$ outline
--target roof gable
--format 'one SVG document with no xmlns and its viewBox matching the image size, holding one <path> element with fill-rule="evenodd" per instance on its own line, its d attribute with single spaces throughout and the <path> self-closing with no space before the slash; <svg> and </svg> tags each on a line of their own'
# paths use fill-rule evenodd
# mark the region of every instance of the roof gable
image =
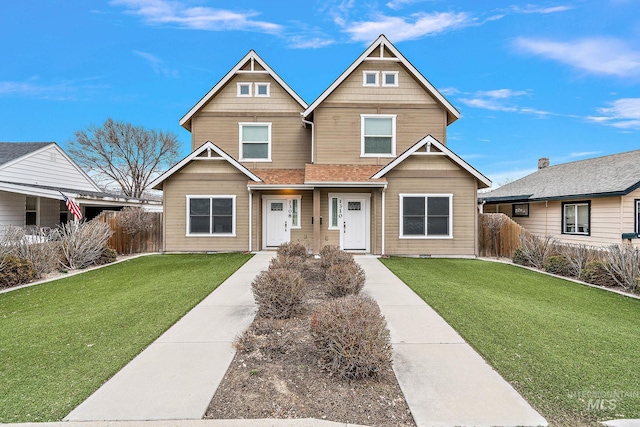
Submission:
<svg viewBox="0 0 640 427">
<path fill-rule="evenodd" d="M 191 118 L 199 111 L 235 76 L 239 74 L 252 73 L 265 73 L 272 77 L 304 110 L 309 106 L 306 103 L 277 73 L 274 72 L 254 50 L 250 50 L 211 90 L 180 119 L 180 125 L 191 131 Z"/>
<path fill-rule="evenodd" d="M 479 183 L 483 184 L 482 188 L 491 187 L 491 181 L 486 177 L 458 156 L 443 144 L 430 135 L 427 135 L 388 164 L 370 177 L 373 179 L 381 178 L 410 156 L 415 155 L 440 155 L 445 156 L 455 164 L 468 172 L 477 179 Z"/>
<path fill-rule="evenodd" d="M 502 201 L 553 200 L 574 198 L 616 196 L 625 195 L 640 187 L 640 150 L 628 152 L 545 167 L 531 174 L 489 192 L 478 196 L 485 201 Z"/>
<path fill-rule="evenodd" d="M 24 156 L 54 143 L 50 142 L 2 142 L 0 145 L 0 168 L 5 165 L 5 164 L 18 159 Z"/>
<path fill-rule="evenodd" d="M 225 160 L 253 181 L 262 182 L 262 179 L 256 175 L 220 148 L 210 141 L 207 141 L 171 168 L 161 175 L 150 184 L 150 188 L 162 190 L 161 189 L 160 185 L 168 178 L 181 169 L 193 160 L 201 156 L 205 158 L 214 159 L 217 157 Z"/>
<path fill-rule="evenodd" d="M 460 118 L 460 114 L 457 110 L 400 52 L 384 35 L 380 35 L 329 87 L 305 110 L 302 117 L 309 117 L 317 107 L 329 97 L 356 69 L 359 66 L 366 61 L 390 61 L 400 63 L 408 72 L 447 112 L 447 125 Z"/>
</svg>

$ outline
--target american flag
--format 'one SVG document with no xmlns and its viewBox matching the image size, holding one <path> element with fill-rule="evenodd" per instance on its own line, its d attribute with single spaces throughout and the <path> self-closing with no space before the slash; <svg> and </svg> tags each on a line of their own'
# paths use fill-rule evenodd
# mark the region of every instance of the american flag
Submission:
<svg viewBox="0 0 640 427">
<path fill-rule="evenodd" d="M 82 219 L 82 215 L 80 207 L 75 201 L 70 198 L 67 197 L 64 193 L 60 192 L 61 193 L 63 197 L 68 210 L 72 213 L 77 221 L 79 221 Z"/>
</svg>

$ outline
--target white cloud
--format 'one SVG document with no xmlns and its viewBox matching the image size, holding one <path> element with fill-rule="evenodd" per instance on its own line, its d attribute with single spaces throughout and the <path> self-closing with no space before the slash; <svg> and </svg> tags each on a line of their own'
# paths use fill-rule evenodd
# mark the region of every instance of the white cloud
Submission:
<svg viewBox="0 0 640 427">
<path fill-rule="evenodd" d="M 216 9 L 208 7 L 190 7 L 178 0 L 113 0 L 109 3 L 116 6 L 122 6 L 128 9 L 128 13 L 140 16 L 150 25 L 173 25 L 183 28 L 201 30 L 219 31 L 226 30 L 245 30 L 272 33 L 279 33 L 283 28 L 278 24 L 252 19 L 260 14 L 254 11 L 244 12 L 237 12 L 225 9 Z"/>
<path fill-rule="evenodd" d="M 615 101 L 611 102 L 609 107 L 604 107 L 597 110 L 600 115 L 587 117 L 589 120 L 623 129 L 640 129 L 640 98 L 623 98 Z"/>
<path fill-rule="evenodd" d="M 517 6 L 511 6 L 510 10 L 515 13 L 532 14 L 536 13 L 541 14 L 547 14 L 567 11 L 573 9 L 573 7 L 564 5 L 548 7 L 543 7 L 535 5 L 528 4 L 524 6 L 515 5 Z"/>
<path fill-rule="evenodd" d="M 464 27 L 475 24 L 475 20 L 470 17 L 467 13 L 463 12 L 456 13 L 450 12 L 435 12 L 433 13 L 419 13 L 413 14 L 408 17 L 396 17 L 379 14 L 373 20 L 341 24 L 337 21 L 338 24 L 344 27 L 344 31 L 350 35 L 352 41 L 370 42 L 383 33 L 390 39 L 396 42 L 420 38 L 425 36 L 429 36 Z"/>
<path fill-rule="evenodd" d="M 290 36 L 288 39 L 288 47 L 295 49 L 313 49 L 322 48 L 333 44 L 336 42 L 332 39 L 323 37 L 316 37 L 294 36 Z"/>
<path fill-rule="evenodd" d="M 513 98 L 528 95 L 528 91 L 516 91 L 509 89 L 496 89 L 498 90 L 480 91 L 476 92 L 470 97 L 459 98 L 459 101 L 468 106 L 476 108 L 480 108 L 495 111 L 517 112 L 519 109 L 511 103 L 507 102 Z"/>
<path fill-rule="evenodd" d="M 568 154 L 568 157 L 571 158 L 592 157 L 596 155 L 601 153 L 600 152 L 600 151 L 587 151 L 583 152 L 572 152 Z"/>
<path fill-rule="evenodd" d="M 410 5 L 421 2 L 428 1 L 426 0 L 392 0 L 388 2 L 387 1 L 386 5 L 388 8 L 396 10 L 404 7 Z"/>
<path fill-rule="evenodd" d="M 167 77 L 177 78 L 179 75 L 177 71 L 171 69 L 166 66 L 163 60 L 154 55 L 150 53 L 134 50 L 133 53 L 142 58 L 146 60 L 151 66 L 153 70 L 156 74 L 161 74 Z"/>
<path fill-rule="evenodd" d="M 64 81 L 56 83 L 40 83 L 38 77 L 34 77 L 24 81 L 0 81 L 0 97 L 5 96 L 12 96 L 61 101 L 72 100 L 76 100 L 80 98 L 82 94 L 89 93 L 93 93 L 96 91 L 107 88 L 107 85 L 94 84 L 90 84 L 86 82 L 96 79 L 89 79 L 77 81 Z"/>
<path fill-rule="evenodd" d="M 542 39 L 524 38 L 515 39 L 515 45 L 519 50 L 551 59 L 594 74 L 611 75 L 622 77 L 640 75 L 640 51 L 631 49 L 625 42 L 612 38 L 588 38 L 565 42 Z"/>
</svg>

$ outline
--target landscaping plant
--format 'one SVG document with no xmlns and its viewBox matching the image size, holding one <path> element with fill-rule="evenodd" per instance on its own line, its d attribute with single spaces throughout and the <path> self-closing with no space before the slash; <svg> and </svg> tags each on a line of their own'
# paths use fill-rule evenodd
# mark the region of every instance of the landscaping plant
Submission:
<svg viewBox="0 0 640 427">
<path fill-rule="evenodd" d="M 598 260 L 588 261 L 583 269 L 579 278 L 584 282 L 599 286 L 609 287 L 613 287 L 617 285 L 617 282 L 605 266 L 605 262 Z"/>
<path fill-rule="evenodd" d="M 325 277 L 327 288 L 327 294 L 336 298 L 360 293 L 365 284 L 366 279 L 364 270 L 354 261 L 349 263 L 340 263 L 333 265 L 326 270 Z"/>
<path fill-rule="evenodd" d="M 637 290 L 638 286 L 637 280 L 640 278 L 640 250 L 629 244 L 610 245 L 604 255 L 605 261 L 604 266 L 617 283 L 626 290 L 633 292 Z"/>
<path fill-rule="evenodd" d="M 300 310 L 306 286 L 305 281 L 300 271 L 286 268 L 270 268 L 257 275 L 251 285 L 255 300 L 258 307 L 258 315 L 270 318 L 282 319 L 290 317 Z"/>
<path fill-rule="evenodd" d="M 563 276 L 571 276 L 572 271 L 570 262 L 565 256 L 561 255 L 548 256 L 544 263 L 544 270 L 550 273 Z"/>
<path fill-rule="evenodd" d="M 285 242 L 278 247 L 277 252 L 277 256 L 294 257 L 299 258 L 305 260 L 309 255 L 307 249 L 305 245 L 299 242 Z"/>
<path fill-rule="evenodd" d="M 5 255 L 0 261 L 2 265 L 0 269 L 0 289 L 17 286 L 28 282 L 36 278 L 36 271 L 31 261 L 11 255 Z"/>
<path fill-rule="evenodd" d="M 547 235 L 542 237 L 534 234 L 527 233 L 519 235 L 520 245 L 520 254 L 525 262 L 530 265 L 539 269 L 544 269 L 544 263 L 548 257 L 554 254 L 556 243 L 557 245 L 557 240 L 551 236 Z"/>
<path fill-rule="evenodd" d="M 349 263 L 354 262 L 353 254 L 340 250 L 339 246 L 329 245 L 323 247 L 320 251 L 321 263 L 321 268 L 326 269 L 336 264 Z"/>
<path fill-rule="evenodd" d="M 581 277 L 582 272 L 588 262 L 594 260 L 598 255 L 598 250 L 585 244 L 562 244 L 557 247 L 560 254 L 564 256 L 568 262 L 569 274 L 567 275 L 578 278 Z"/>
<path fill-rule="evenodd" d="M 61 241 L 60 247 L 62 256 L 60 262 L 63 267 L 71 269 L 85 268 L 93 263 L 100 258 L 107 241 L 113 232 L 108 224 L 96 221 L 89 221 L 87 222 L 70 222 L 61 225 L 59 229 Z"/>
</svg>

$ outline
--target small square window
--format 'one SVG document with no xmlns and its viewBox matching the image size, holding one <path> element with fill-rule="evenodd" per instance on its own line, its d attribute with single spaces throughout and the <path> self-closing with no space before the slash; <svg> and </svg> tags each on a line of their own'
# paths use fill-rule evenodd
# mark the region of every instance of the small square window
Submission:
<svg viewBox="0 0 640 427">
<path fill-rule="evenodd" d="M 258 97 L 269 97 L 270 95 L 270 84 L 268 83 L 256 83 L 255 86 L 255 96 Z"/>
<path fill-rule="evenodd" d="M 237 96 L 240 97 L 250 97 L 252 96 L 251 89 L 252 84 L 250 83 L 237 83 Z"/>
<path fill-rule="evenodd" d="M 528 217 L 529 215 L 529 204 L 527 203 L 522 203 L 518 204 L 513 204 L 512 207 L 512 217 Z"/>
<path fill-rule="evenodd" d="M 363 71 L 363 86 L 379 86 L 379 72 L 377 71 Z"/>
<path fill-rule="evenodd" d="M 397 87 L 398 85 L 398 72 L 396 71 L 383 71 L 382 74 L 383 75 L 382 80 L 382 85 L 384 86 L 388 86 Z"/>
</svg>

